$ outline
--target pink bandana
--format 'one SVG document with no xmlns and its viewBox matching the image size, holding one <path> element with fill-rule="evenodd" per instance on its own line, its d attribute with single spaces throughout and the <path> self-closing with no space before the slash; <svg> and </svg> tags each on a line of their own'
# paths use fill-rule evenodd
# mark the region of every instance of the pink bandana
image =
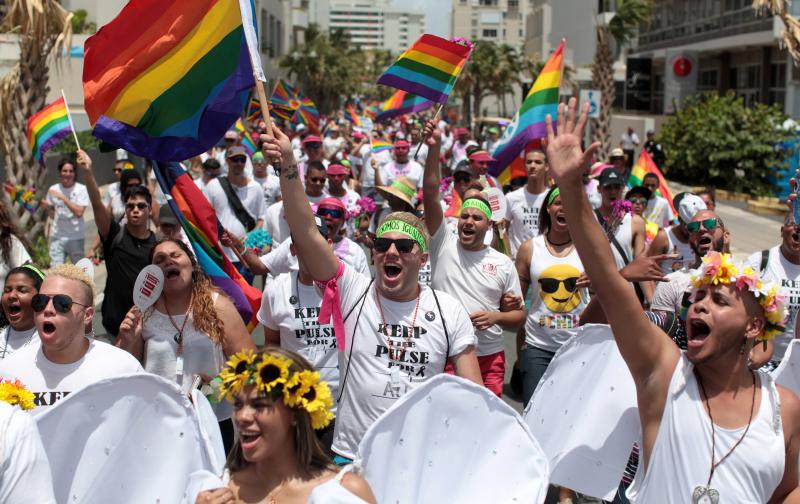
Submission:
<svg viewBox="0 0 800 504">
<path fill-rule="evenodd" d="M 326 282 L 315 282 L 320 289 L 324 289 L 322 302 L 318 319 L 319 324 L 329 324 L 333 318 L 333 326 L 339 352 L 343 352 L 345 344 L 344 327 L 342 314 L 341 303 L 338 287 L 338 279 L 343 273 L 345 264 L 340 259 L 338 269 L 334 276 Z"/>
</svg>

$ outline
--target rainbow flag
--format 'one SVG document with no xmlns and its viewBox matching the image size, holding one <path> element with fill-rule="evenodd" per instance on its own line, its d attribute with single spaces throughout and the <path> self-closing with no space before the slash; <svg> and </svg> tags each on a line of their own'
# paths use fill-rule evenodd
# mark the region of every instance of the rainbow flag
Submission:
<svg viewBox="0 0 800 504">
<path fill-rule="evenodd" d="M 240 136 L 241 140 L 240 144 L 247 152 L 249 156 L 252 156 L 257 150 L 256 144 L 253 140 L 251 134 L 247 131 L 240 117 L 236 122 L 234 127 L 237 132 Z"/>
<path fill-rule="evenodd" d="M 259 120 L 261 116 L 261 106 L 259 100 L 256 98 L 251 96 L 251 97 L 248 103 L 247 109 L 245 113 L 245 117 L 247 121 L 253 123 Z"/>
<path fill-rule="evenodd" d="M 563 40 L 544 66 L 510 125 L 506 129 L 498 144 L 491 155 L 496 159 L 490 165 L 488 173 L 497 178 L 502 185 L 508 184 L 514 175 L 512 165 L 515 161 L 519 163 L 519 157 L 529 143 L 547 137 L 545 119 L 548 114 L 555 118 L 557 110 L 565 44 Z"/>
<path fill-rule="evenodd" d="M 191 244 L 199 264 L 215 285 L 224 291 L 231 299 L 249 330 L 252 331 L 257 325 L 256 315 L 260 307 L 262 292 L 246 282 L 223 252 L 219 242 L 219 237 L 224 230 L 217 218 L 215 211 L 191 177 L 177 162 L 163 163 L 155 161 L 153 170 L 164 194 L 169 196 L 168 203 L 181 224 Z"/>
<path fill-rule="evenodd" d="M 28 211 L 28 212 L 33 213 L 38 209 L 39 203 L 39 199 L 36 197 L 34 188 L 30 188 L 26 189 L 20 185 L 16 185 L 7 180 L 4 188 L 6 193 L 8 193 L 11 200 L 15 201 Z"/>
<path fill-rule="evenodd" d="M 649 173 L 655 173 L 659 180 L 659 187 L 655 194 L 666 199 L 669 203 L 674 217 L 677 217 L 677 212 L 673 205 L 673 195 L 662 173 L 645 149 L 642 149 L 641 153 L 637 161 L 632 168 L 627 184 L 631 187 L 642 185 L 644 177 Z"/>
<path fill-rule="evenodd" d="M 376 121 L 385 121 L 406 114 L 420 111 L 432 106 L 433 102 L 422 97 L 414 95 L 402 90 L 398 90 L 387 100 L 379 105 Z"/>
<path fill-rule="evenodd" d="M 346 118 L 355 126 L 361 126 L 361 122 L 352 105 L 353 104 L 348 104 L 346 108 L 347 110 Z"/>
<path fill-rule="evenodd" d="M 61 97 L 28 119 L 27 124 L 27 133 L 29 145 L 34 157 L 40 164 L 44 166 L 44 154 L 72 132 L 72 129 L 65 100 Z"/>
<path fill-rule="evenodd" d="M 378 108 L 377 104 L 372 104 L 365 107 L 363 112 L 365 116 L 371 119 L 375 119 L 377 116 L 378 112 Z"/>
<path fill-rule="evenodd" d="M 387 141 L 379 139 L 373 139 L 371 143 L 371 147 L 372 153 L 376 154 L 384 151 L 393 149 L 393 144 Z"/>
<path fill-rule="evenodd" d="M 315 103 L 311 99 L 304 97 L 300 97 L 300 104 L 295 113 L 292 119 L 295 124 L 305 123 L 311 131 L 319 131 L 320 115 Z"/>
<path fill-rule="evenodd" d="M 446 103 L 458 76 L 470 55 L 471 47 L 430 34 L 423 34 L 417 41 L 398 58 L 379 78 L 377 83 L 389 86 L 412 93 L 442 104 Z"/>
<path fill-rule="evenodd" d="M 146 158 L 167 161 L 185 160 L 203 152 L 214 145 L 241 113 L 254 85 L 253 57 L 247 43 L 255 29 L 252 23 L 244 23 L 243 18 L 253 19 L 253 0 L 130 0 L 118 16 L 86 40 L 83 78 L 85 107 L 97 138 Z"/>
</svg>

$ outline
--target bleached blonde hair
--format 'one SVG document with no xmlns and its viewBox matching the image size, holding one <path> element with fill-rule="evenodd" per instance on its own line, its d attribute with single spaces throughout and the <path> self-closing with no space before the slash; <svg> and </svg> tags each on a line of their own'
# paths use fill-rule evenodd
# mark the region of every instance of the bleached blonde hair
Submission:
<svg viewBox="0 0 800 504">
<path fill-rule="evenodd" d="M 94 291 L 93 280 L 81 269 L 73 264 L 66 263 L 61 265 L 55 266 L 47 270 L 45 278 L 54 277 L 61 277 L 80 282 L 82 284 L 86 297 L 86 304 L 92 306 L 94 305 Z"/>
</svg>

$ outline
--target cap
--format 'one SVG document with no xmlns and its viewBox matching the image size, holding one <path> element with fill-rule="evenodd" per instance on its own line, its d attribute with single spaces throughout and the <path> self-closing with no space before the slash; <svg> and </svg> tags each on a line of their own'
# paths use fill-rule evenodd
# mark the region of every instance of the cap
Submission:
<svg viewBox="0 0 800 504">
<path fill-rule="evenodd" d="M 461 160 L 452 171 L 453 175 L 460 172 L 468 173 L 471 175 L 472 171 L 467 160 Z"/>
<path fill-rule="evenodd" d="M 169 205 L 165 205 L 160 208 L 159 214 L 159 224 L 178 225 L 178 221 L 174 213 Z"/>
<path fill-rule="evenodd" d="M 307 129 L 305 124 L 301 123 L 295 127 L 295 131 L 299 132 L 304 131 Z"/>
<path fill-rule="evenodd" d="M 470 161 L 493 161 L 495 160 L 487 151 L 483 150 L 477 150 L 468 156 Z"/>
<path fill-rule="evenodd" d="M 605 168 L 600 174 L 599 179 L 599 183 L 600 187 L 605 187 L 611 185 L 624 185 L 624 181 L 621 172 L 616 169 L 612 168 Z"/>
<path fill-rule="evenodd" d="M 401 139 L 402 140 L 397 140 L 394 144 L 394 148 L 409 148 L 410 146 L 409 142 Z"/>
<path fill-rule="evenodd" d="M 624 151 L 620 148 L 615 148 L 611 150 L 609 157 L 610 159 L 617 158 L 622 158 L 626 157 Z"/>
<path fill-rule="evenodd" d="M 363 132 L 359 131 L 355 131 L 353 134 L 353 137 L 358 140 L 365 138 L 365 136 Z"/>
<path fill-rule="evenodd" d="M 652 129 L 648 129 L 646 132 L 647 135 L 654 134 L 655 134 L 655 131 Z"/>
<path fill-rule="evenodd" d="M 643 186 L 635 186 L 628 191 L 625 195 L 625 199 L 628 199 L 630 196 L 639 195 L 643 197 L 648 200 L 652 197 L 652 192 L 647 188 Z"/>
<path fill-rule="evenodd" d="M 456 128 L 454 133 L 455 133 L 456 136 L 467 135 L 469 134 L 468 130 L 465 128 Z"/>
<path fill-rule="evenodd" d="M 320 200 L 317 205 L 317 208 L 324 207 L 331 207 L 340 209 L 346 212 L 347 211 L 346 207 L 343 202 L 339 199 L 335 197 L 327 197 Z"/>
<path fill-rule="evenodd" d="M 226 140 L 229 139 L 237 140 L 239 137 L 237 132 L 232 130 L 230 130 L 225 133 L 224 137 Z"/>
<path fill-rule="evenodd" d="M 708 209 L 704 201 L 699 196 L 692 194 L 686 194 L 680 201 L 678 209 L 679 218 L 684 223 L 689 223 L 699 211 Z"/>
<path fill-rule="evenodd" d="M 316 135 L 308 135 L 302 140 L 301 144 L 314 143 L 322 143 L 322 141 L 320 137 Z"/>
<path fill-rule="evenodd" d="M 499 129 L 495 127 L 491 127 L 488 129 L 488 133 L 493 134 L 499 134 Z"/>
<path fill-rule="evenodd" d="M 416 185 L 407 176 L 400 176 L 389 186 L 380 186 L 376 188 L 381 195 L 385 197 L 389 195 L 393 196 L 413 207 L 413 201 L 417 194 Z"/>
<path fill-rule="evenodd" d="M 348 175 L 348 169 L 341 164 L 337 163 L 331 163 L 327 168 L 326 172 L 330 175 Z"/>
<path fill-rule="evenodd" d="M 254 163 L 257 162 L 265 162 L 265 159 L 262 152 L 258 151 L 253 154 L 251 158 Z"/>
<path fill-rule="evenodd" d="M 245 147 L 240 146 L 236 145 L 238 146 L 232 146 L 227 149 L 226 158 L 232 158 L 232 157 L 241 155 L 243 156 L 247 156 L 247 151 L 243 148 Z"/>
</svg>

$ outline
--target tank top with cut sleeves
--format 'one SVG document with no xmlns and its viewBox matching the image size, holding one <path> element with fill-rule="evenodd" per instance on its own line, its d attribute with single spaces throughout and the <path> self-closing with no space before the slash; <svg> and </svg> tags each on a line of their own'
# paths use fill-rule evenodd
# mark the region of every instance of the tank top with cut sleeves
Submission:
<svg viewBox="0 0 800 504">
<path fill-rule="evenodd" d="M 178 331 L 170 320 L 168 315 L 152 307 L 143 318 L 142 327 L 142 337 L 144 341 L 144 357 L 143 366 L 146 372 L 155 374 L 178 384 L 176 373 L 177 355 L 177 341 Z M 208 335 L 196 329 L 191 316 L 184 326 L 183 335 L 184 340 L 183 351 L 184 365 L 182 381 L 179 385 L 183 392 L 187 393 L 192 384 L 193 375 L 217 376 L 226 361 L 221 347 L 212 342 Z M 230 418 L 232 410 L 228 401 L 222 401 L 212 406 L 219 420 Z M 179 328 L 183 325 L 186 315 L 173 315 L 174 324 Z M 214 293 L 211 300 L 216 301 L 218 293 Z"/>
<path fill-rule="evenodd" d="M 670 382 L 669 391 L 660 426 L 647 468 L 640 464 L 635 478 L 627 493 L 631 503 L 645 504 L 660 502 L 668 503 L 691 502 L 693 490 L 698 486 L 706 486 L 711 466 L 712 433 L 710 422 L 692 365 L 682 353 Z M 785 458 L 785 445 L 781 421 L 778 391 L 772 378 L 767 373 L 757 372 L 756 384 L 760 384 L 760 403 L 749 430 L 739 446 L 715 469 L 710 486 L 720 492 L 719 503 L 762 504 L 768 501 L 783 477 Z M 746 427 L 726 429 L 716 426 L 715 462 L 720 460 L 741 437 Z"/>
</svg>

